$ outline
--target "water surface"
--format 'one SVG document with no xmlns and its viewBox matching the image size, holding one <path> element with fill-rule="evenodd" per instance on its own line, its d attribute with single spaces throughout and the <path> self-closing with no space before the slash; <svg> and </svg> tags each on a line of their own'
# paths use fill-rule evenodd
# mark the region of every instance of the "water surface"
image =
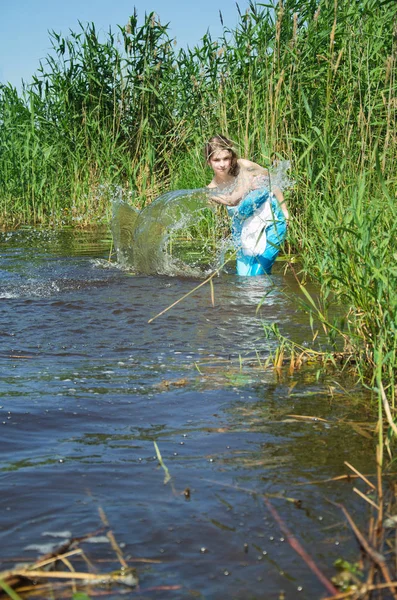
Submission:
<svg viewBox="0 0 397 600">
<path fill-rule="evenodd" d="M 359 522 L 366 514 L 363 502 L 351 489 L 358 482 L 329 481 L 347 472 L 344 460 L 366 473 L 374 472 L 370 420 L 369 398 L 347 378 L 338 380 L 332 373 L 318 375 L 315 365 L 293 374 L 263 368 L 263 363 L 277 342 L 264 338 L 262 322 L 278 323 L 283 333 L 300 342 L 310 341 L 312 335 L 306 318 L 297 307 L 293 278 L 278 265 L 272 278 L 240 278 L 225 274 L 214 281 L 215 307 L 208 286 L 204 286 L 149 325 L 148 320 L 198 285 L 197 279 L 132 275 L 109 260 L 109 233 L 35 232 L 30 230 L 1 235 L 0 297 L 2 305 L 0 362 L 0 422 L 2 438 L 0 517 L 1 569 L 10 568 L 17 562 L 32 560 L 69 539 L 98 531 L 103 525 L 98 510 L 102 508 L 127 562 L 138 569 L 140 590 L 116 589 L 106 593 L 108 598 L 133 598 L 278 599 L 282 590 L 288 599 L 327 597 L 323 586 L 289 545 L 262 501 L 266 493 L 279 514 L 328 578 L 335 574 L 334 561 L 340 556 L 355 561 L 359 551 L 341 512 L 333 503 L 343 503 Z M 100 533 L 83 547 L 97 569 L 113 570 L 119 566 L 113 550 Z M 155 454 L 154 440 L 172 479 L 168 482 Z M 256 305 L 265 297 L 259 312 Z"/>
</svg>

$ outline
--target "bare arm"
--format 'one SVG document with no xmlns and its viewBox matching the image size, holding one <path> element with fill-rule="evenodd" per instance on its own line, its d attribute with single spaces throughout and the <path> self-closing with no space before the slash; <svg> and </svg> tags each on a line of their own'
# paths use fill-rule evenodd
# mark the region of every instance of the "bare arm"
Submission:
<svg viewBox="0 0 397 600">
<path fill-rule="evenodd" d="M 273 195 L 275 196 L 279 203 L 282 211 L 287 222 L 288 224 L 289 218 L 289 212 L 282 191 L 278 188 L 274 188 L 272 191 Z"/>
<path fill-rule="evenodd" d="M 239 159 L 238 161 L 241 171 L 249 173 L 252 177 L 261 176 L 269 176 L 269 170 L 256 163 L 246 159 Z"/>
</svg>

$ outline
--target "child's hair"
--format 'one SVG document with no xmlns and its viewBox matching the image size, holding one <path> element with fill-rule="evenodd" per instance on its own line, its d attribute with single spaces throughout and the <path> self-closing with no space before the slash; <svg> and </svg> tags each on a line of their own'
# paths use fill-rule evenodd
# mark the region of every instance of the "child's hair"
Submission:
<svg viewBox="0 0 397 600">
<path fill-rule="evenodd" d="M 218 135 L 211 137 L 209 141 L 205 144 L 204 153 L 207 163 L 211 158 L 214 153 L 218 151 L 225 150 L 229 151 L 231 155 L 231 166 L 229 172 L 230 175 L 237 176 L 239 171 L 239 166 L 237 161 L 238 157 L 233 145 L 233 142 L 226 137 L 222 135 Z"/>
</svg>

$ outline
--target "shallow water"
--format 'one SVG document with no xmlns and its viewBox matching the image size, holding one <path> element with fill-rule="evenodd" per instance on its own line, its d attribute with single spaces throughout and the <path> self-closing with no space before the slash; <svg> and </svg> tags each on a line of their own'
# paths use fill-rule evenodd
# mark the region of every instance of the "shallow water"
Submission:
<svg viewBox="0 0 397 600">
<path fill-rule="evenodd" d="M 263 502 L 262 495 L 267 494 L 280 516 L 328 578 L 336 574 L 332 563 L 341 556 L 354 562 L 359 551 L 337 503 L 343 503 L 359 522 L 366 517 L 364 502 L 351 490 L 358 482 L 328 481 L 347 472 L 344 460 L 366 473 L 374 472 L 373 443 L 369 435 L 371 411 L 366 393 L 347 378 L 339 381 L 331 374 L 318 376 L 314 365 L 292 375 L 260 367 L 276 343 L 263 335 L 262 321 L 279 323 L 281 331 L 301 343 L 312 339 L 306 316 L 298 310 L 293 279 L 278 267 L 272 279 L 223 276 L 214 281 L 215 307 L 211 303 L 210 287 L 204 286 L 149 325 L 147 321 L 196 286 L 197 280 L 133 275 L 108 262 L 110 241 L 107 233 L 87 233 L 22 231 L 1 236 L 0 296 L 2 303 L 1 337 L 0 420 L 2 443 L 0 513 L 1 569 L 10 568 L 17 562 L 32 560 L 70 538 L 98 532 L 82 547 L 99 570 L 118 569 L 114 550 L 103 536 L 99 507 L 103 510 L 127 562 L 138 569 L 140 591 L 124 589 L 107 590 L 107 598 L 133 598 L 278 599 L 282 589 L 286 598 L 322 598 L 328 592 L 290 546 Z M 155 454 L 154 440 L 172 479 L 168 482 Z M 268 293 L 259 312 L 256 305 Z M 292 295 L 292 301 L 284 293 L 286 287 Z"/>
</svg>

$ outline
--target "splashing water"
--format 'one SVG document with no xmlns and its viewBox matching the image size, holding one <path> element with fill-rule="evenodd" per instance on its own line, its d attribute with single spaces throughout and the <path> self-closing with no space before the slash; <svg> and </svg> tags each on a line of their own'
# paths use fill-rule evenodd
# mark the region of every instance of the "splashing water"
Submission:
<svg viewBox="0 0 397 600">
<path fill-rule="evenodd" d="M 122 188 L 117 188 L 112 200 L 113 207 L 112 232 L 119 264 L 140 273 L 179 276 L 203 277 L 213 270 L 227 263 L 229 266 L 223 270 L 230 271 L 231 267 L 229 261 L 233 245 L 230 239 L 223 240 L 214 206 L 210 199 L 216 192 L 207 188 L 171 191 L 164 194 L 140 211 L 123 200 Z M 280 161 L 272 170 L 264 182 L 264 186 L 271 189 L 277 187 L 283 190 L 293 186 L 294 182 L 286 175 L 290 165 L 290 161 Z"/>
<path fill-rule="evenodd" d="M 172 191 L 163 194 L 140 212 L 124 201 L 120 192 L 113 201 L 112 233 L 119 263 L 140 273 L 200 277 L 204 276 L 216 266 L 216 222 L 213 205 L 211 205 L 208 195 L 208 189 L 200 189 Z"/>
<path fill-rule="evenodd" d="M 291 165 L 290 161 L 286 160 L 281 160 L 273 164 L 273 168 L 271 169 L 269 174 L 270 186 L 272 188 L 278 188 L 283 191 L 291 188 L 295 185 L 295 181 L 289 178 L 286 172 L 290 169 Z"/>
</svg>

